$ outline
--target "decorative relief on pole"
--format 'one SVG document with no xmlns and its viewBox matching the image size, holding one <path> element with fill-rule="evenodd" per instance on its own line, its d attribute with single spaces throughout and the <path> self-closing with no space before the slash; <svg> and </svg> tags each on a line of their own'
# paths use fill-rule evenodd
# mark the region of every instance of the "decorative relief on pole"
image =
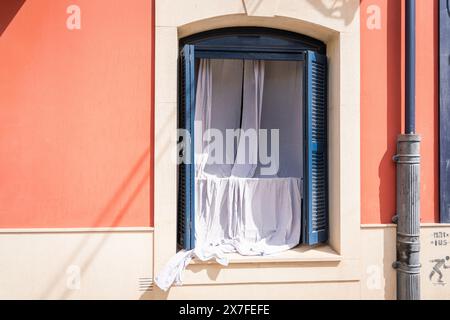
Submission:
<svg viewBox="0 0 450 320">
<path fill-rule="evenodd" d="M 280 0 L 243 0 L 244 7 L 248 16 L 270 17 L 274 17 L 277 13 L 277 11 L 279 6 Z"/>
</svg>

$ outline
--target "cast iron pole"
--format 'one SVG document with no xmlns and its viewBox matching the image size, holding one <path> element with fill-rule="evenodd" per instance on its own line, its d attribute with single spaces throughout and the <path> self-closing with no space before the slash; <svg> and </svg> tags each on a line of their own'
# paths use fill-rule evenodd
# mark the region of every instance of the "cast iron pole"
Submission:
<svg viewBox="0 0 450 320">
<path fill-rule="evenodd" d="M 397 226 L 397 261 L 393 264 L 397 271 L 397 300 L 420 300 L 420 263 L 419 259 L 420 251 L 420 146 L 421 137 L 415 133 L 415 103 L 416 95 L 415 84 L 416 74 L 415 70 L 416 54 L 416 43 L 415 39 L 416 33 L 416 13 L 415 0 L 406 0 L 406 53 L 405 118 L 405 133 L 398 136 L 397 145 L 397 155 L 393 158 L 396 162 L 397 172 L 397 214 L 396 218 Z"/>
</svg>

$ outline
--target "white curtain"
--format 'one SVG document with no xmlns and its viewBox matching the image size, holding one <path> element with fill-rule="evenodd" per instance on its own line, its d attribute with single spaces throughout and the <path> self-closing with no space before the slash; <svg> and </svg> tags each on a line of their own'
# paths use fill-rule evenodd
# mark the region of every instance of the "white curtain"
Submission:
<svg viewBox="0 0 450 320">
<path fill-rule="evenodd" d="M 195 118 L 195 126 L 199 126 L 200 131 L 194 133 L 196 134 L 203 135 L 203 132 L 207 132 L 207 130 L 211 128 L 211 122 L 212 90 L 212 77 L 211 60 L 205 59 L 201 59 L 199 67 L 196 93 Z M 207 143 L 202 139 L 196 139 L 194 147 L 195 149 L 195 153 L 196 175 L 202 176 L 208 158 L 207 147 Z"/>
<path fill-rule="evenodd" d="M 235 130 L 262 129 L 272 130 L 279 129 L 279 156 L 278 170 L 272 177 L 290 177 L 303 178 L 303 156 L 303 108 L 303 61 L 252 61 L 213 59 L 201 59 L 199 64 L 197 86 L 195 120 L 201 127 L 203 133 L 210 129 L 215 129 L 225 137 L 227 129 Z M 203 177 L 205 173 L 219 177 L 228 177 L 232 175 L 238 177 L 268 177 L 260 172 L 266 166 L 258 160 L 259 146 L 259 136 L 257 136 L 258 143 L 250 145 L 248 135 L 236 140 L 234 148 L 223 150 L 223 163 L 208 162 L 209 149 L 211 137 L 207 135 L 196 144 L 196 151 L 197 177 Z M 267 139 L 267 151 L 275 151 L 271 144 L 271 139 Z"/>
<path fill-rule="evenodd" d="M 261 129 L 279 129 L 279 169 L 274 177 L 290 177 L 303 178 L 303 110 L 303 91 L 304 61 L 266 61 L 265 68 L 265 80 L 261 120 Z M 261 168 L 268 167 L 260 163 L 254 176 L 267 178 L 267 175 L 261 175 Z M 268 138 L 268 149 L 275 152 L 271 145 L 271 140 Z"/>
<path fill-rule="evenodd" d="M 240 135 L 237 153 L 231 175 L 236 177 L 251 178 L 254 176 L 258 163 L 259 137 L 258 135 L 261 123 L 261 118 L 264 84 L 265 62 L 260 60 L 246 60 L 244 64 L 243 106 L 242 111 L 241 135 Z M 251 139 L 251 134 L 254 134 L 253 141 Z"/>
<path fill-rule="evenodd" d="M 196 110 L 195 118 L 204 132 L 208 129 L 215 129 L 226 137 L 225 130 L 230 129 L 254 130 L 258 134 L 259 129 L 279 129 L 279 170 L 270 177 L 261 174 L 261 169 L 265 166 L 259 162 L 260 141 L 257 134 L 255 144 L 249 143 L 248 136 L 241 133 L 236 142 L 236 151 L 224 151 L 224 157 L 231 159 L 230 163 L 211 163 L 213 148 L 212 137 L 207 135 L 204 141 L 196 144 L 195 155 L 197 167 L 195 183 L 195 249 L 187 252 L 181 251 L 171 260 L 155 280 L 160 289 L 167 290 L 173 283 L 182 284 L 182 272 L 194 256 L 202 260 L 214 259 L 225 266 L 228 262 L 225 253 L 237 252 L 243 255 L 264 255 L 277 253 L 294 247 L 300 242 L 301 218 L 301 180 L 303 175 L 302 164 L 303 155 L 302 126 L 303 102 L 302 92 L 303 62 L 219 60 L 206 60 L 202 59 L 199 64 L 197 83 Z M 273 151 L 275 146 L 269 145 L 268 149 Z"/>
<path fill-rule="evenodd" d="M 223 150 L 223 154 L 222 161 L 214 162 L 211 153 L 218 151 L 213 149 L 213 136 L 205 134 L 209 130 L 213 129 L 225 138 L 227 129 L 237 130 L 240 126 L 242 94 L 243 60 L 207 59 L 201 59 L 199 65 L 197 85 L 195 117 L 196 123 L 202 130 L 195 135 L 196 142 L 195 161 L 197 165 L 196 177 L 202 177 L 206 174 L 222 177 L 230 177 L 236 154 L 236 147 Z"/>
</svg>

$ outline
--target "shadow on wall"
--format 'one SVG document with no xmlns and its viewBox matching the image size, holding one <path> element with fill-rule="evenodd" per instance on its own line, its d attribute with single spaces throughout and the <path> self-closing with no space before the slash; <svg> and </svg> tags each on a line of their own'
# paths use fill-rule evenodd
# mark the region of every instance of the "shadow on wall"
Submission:
<svg viewBox="0 0 450 320">
<path fill-rule="evenodd" d="M 398 18 L 401 17 L 402 7 L 401 1 L 387 1 L 387 44 L 386 48 L 387 66 L 387 77 L 386 82 L 387 104 L 386 121 L 387 125 L 386 140 L 387 149 L 379 165 L 379 177 L 380 181 L 379 190 L 379 203 L 381 214 L 382 223 L 391 223 L 390 219 L 395 214 L 395 203 L 396 185 L 396 177 L 395 164 L 392 159 L 396 152 L 396 142 L 397 136 L 401 131 L 401 114 L 402 96 L 402 55 L 401 44 L 402 20 Z"/>
<path fill-rule="evenodd" d="M 306 0 L 325 16 L 332 17 L 330 18 L 340 19 L 344 21 L 345 25 L 349 25 L 353 20 L 356 14 L 358 7 L 350 4 L 354 0 L 335 0 L 332 2 L 324 0 Z M 353 11 L 347 10 L 344 7 L 349 6 L 354 9 Z"/>
<path fill-rule="evenodd" d="M 104 209 L 98 214 L 97 219 L 93 224 L 94 228 L 100 226 L 105 215 L 111 211 L 115 212 L 115 218 L 111 225 L 113 226 L 118 225 L 127 213 L 137 197 L 141 193 L 145 186 L 149 182 L 150 176 L 150 171 L 149 166 L 151 155 L 150 148 L 146 148 L 125 176 L 123 181 L 119 186 L 106 204 Z M 83 272 L 87 271 L 107 240 L 109 239 L 111 233 L 105 233 L 97 244 L 86 254 L 87 243 L 90 239 L 89 233 L 82 239 L 77 247 L 69 256 L 66 262 L 61 264 L 62 269 L 55 274 L 53 282 L 43 291 L 40 299 L 47 299 L 54 296 L 58 285 L 66 275 L 66 266 L 75 262 L 82 267 Z M 65 290 L 61 295 L 57 296 L 57 299 L 68 299 L 73 291 Z"/>
<path fill-rule="evenodd" d="M 384 288 L 383 288 L 385 300 L 397 300 L 396 292 L 397 282 L 396 271 L 392 268 L 392 264 L 396 259 L 396 247 L 392 245 L 396 240 L 396 234 L 395 229 L 391 228 L 384 228 L 383 231 L 384 235 L 383 237 L 384 241 L 383 246 L 383 268 Z"/>
<path fill-rule="evenodd" d="M 9 25 L 26 1 L 27 0 L 9 0 L 5 1 L 5 0 L 1 2 L 0 7 L 0 36 L 3 36 L 2 35 Z"/>
</svg>

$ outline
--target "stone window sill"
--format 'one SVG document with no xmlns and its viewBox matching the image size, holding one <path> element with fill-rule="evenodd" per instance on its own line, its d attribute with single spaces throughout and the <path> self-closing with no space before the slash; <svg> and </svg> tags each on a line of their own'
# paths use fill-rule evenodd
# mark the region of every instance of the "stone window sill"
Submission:
<svg viewBox="0 0 450 320">
<path fill-rule="evenodd" d="M 243 256 L 236 253 L 228 254 L 229 264 L 250 264 L 273 263 L 284 263 L 307 262 L 339 262 L 342 260 L 342 256 L 340 255 L 329 246 L 326 245 L 310 247 L 311 246 L 300 245 L 300 246 L 278 254 L 265 256 Z M 201 264 L 215 264 L 215 261 L 207 261 L 205 262 L 198 259 L 193 259 L 191 263 L 196 265 Z"/>
</svg>

